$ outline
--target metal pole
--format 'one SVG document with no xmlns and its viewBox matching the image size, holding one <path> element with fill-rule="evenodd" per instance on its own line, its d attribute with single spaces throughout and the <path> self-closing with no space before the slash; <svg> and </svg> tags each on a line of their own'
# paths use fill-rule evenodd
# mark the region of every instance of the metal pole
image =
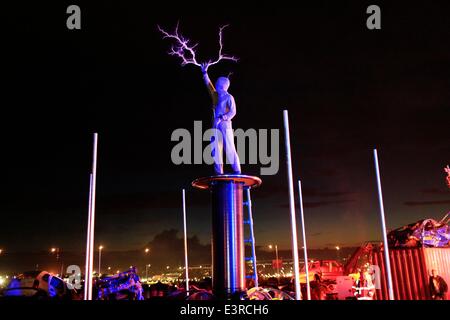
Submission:
<svg viewBox="0 0 450 320">
<path fill-rule="evenodd" d="M 185 189 L 182 189 L 183 212 L 184 233 L 184 250 L 185 268 L 185 272 L 186 292 L 188 296 L 189 294 L 189 281 L 188 260 L 188 252 L 187 231 L 186 211 L 185 194 Z"/>
<path fill-rule="evenodd" d="M 62 258 L 61 259 L 61 274 L 60 272 L 61 278 L 64 278 L 64 262 Z"/>
<path fill-rule="evenodd" d="M 91 207 L 92 205 L 91 214 L 91 224 L 90 247 L 91 245 L 90 254 L 90 270 L 91 274 L 90 287 L 88 292 L 89 294 L 89 300 L 93 299 L 92 295 L 93 285 L 92 273 L 93 271 L 94 252 L 95 232 L 95 217 L 96 195 L 96 182 L 97 160 L 97 156 L 98 134 L 94 132 L 93 160 L 92 167 L 92 178 L 93 176 L 92 185 L 92 200 Z"/>
<path fill-rule="evenodd" d="M 89 266 L 90 266 L 90 248 L 91 218 L 91 214 L 92 192 L 92 172 L 90 175 L 89 202 L 88 213 L 88 224 L 87 231 L 86 248 L 85 269 L 85 273 L 84 294 L 84 300 L 88 300 L 88 288 L 90 287 L 89 280 L 91 277 Z"/>
<path fill-rule="evenodd" d="M 300 216 L 301 214 L 302 235 L 303 243 L 304 259 L 305 269 L 306 280 L 307 290 L 307 300 L 311 300 L 311 291 L 309 277 L 309 269 L 308 260 L 307 247 L 305 226 L 304 217 L 303 199 L 301 182 L 299 179 L 298 183 L 299 193 L 299 194 Z"/>
<path fill-rule="evenodd" d="M 278 247 L 279 246 L 275 245 L 276 262 L 277 276 L 278 280 L 279 278 L 279 272 L 280 274 L 279 267 L 279 262 Z"/>
<path fill-rule="evenodd" d="M 98 272 L 99 277 L 101 273 L 101 258 L 102 250 L 99 246 L 99 260 L 98 269 L 99 271 Z"/>
<path fill-rule="evenodd" d="M 94 249 L 94 244 L 95 222 L 95 211 L 96 189 L 96 180 L 97 160 L 97 156 L 98 134 L 94 132 L 93 158 L 92 167 L 92 183 L 91 187 L 92 187 L 91 201 L 90 216 L 90 220 L 89 249 L 89 273 L 87 293 L 87 300 L 92 300 L 92 290 L 93 284 L 92 275 L 93 271 Z"/>
<path fill-rule="evenodd" d="M 293 259 L 295 280 L 295 286 L 296 300 L 300 300 L 301 298 L 300 282 L 299 267 L 298 248 L 297 229 L 295 211 L 294 189 L 293 184 L 292 163 L 291 156 L 290 137 L 289 128 L 288 111 L 284 109 L 283 114 L 285 134 L 285 141 L 286 157 L 288 178 L 289 196 L 289 202 L 291 222 L 292 244 Z"/>
<path fill-rule="evenodd" d="M 383 240 L 384 246 L 384 253 L 386 270 L 388 290 L 389 294 L 389 300 L 394 300 L 393 284 L 391 270 L 389 254 L 389 248 L 387 239 L 386 226 L 383 199 L 381 184 L 377 151 L 378 150 L 374 149 L 374 156 L 376 173 L 378 192 L 379 203 L 380 209 L 380 214 L 382 229 Z"/>
</svg>

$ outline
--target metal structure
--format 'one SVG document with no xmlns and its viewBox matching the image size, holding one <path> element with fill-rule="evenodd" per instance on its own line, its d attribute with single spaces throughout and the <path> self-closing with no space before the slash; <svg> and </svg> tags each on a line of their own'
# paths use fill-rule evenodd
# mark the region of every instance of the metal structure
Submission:
<svg viewBox="0 0 450 320">
<path fill-rule="evenodd" d="M 291 228 L 291 238 L 294 270 L 295 288 L 296 300 L 301 300 L 300 277 L 300 273 L 298 251 L 298 247 L 297 228 L 295 210 L 294 188 L 293 183 L 293 175 L 291 153 L 290 136 L 288 115 L 288 111 L 284 109 L 283 115 L 285 139 L 286 161 L 288 177 L 289 205 L 290 210 Z"/>
<path fill-rule="evenodd" d="M 373 149 L 376 175 L 377 181 L 378 195 L 380 210 L 380 215 L 382 231 L 385 259 L 385 265 L 389 297 L 390 300 L 394 300 L 393 285 L 391 270 L 390 262 L 388 258 L 389 256 L 389 249 L 387 237 L 386 225 L 385 218 L 384 205 L 382 191 L 380 174 L 378 157 L 377 150 Z"/>
<path fill-rule="evenodd" d="M 90 283 L 89 279 L 92 278 L 92 269 L 90 269 L 90 245 L 91 223 L 91 218 L 92 196 L 92 172 L 90 175 L 89 202 L 88 207 L 88 223 L 87 227 L 86 246 L 85 268 L 85 281 L 84 296 L 84 300 L 88 300 Z"/>
<path fill-rule="evenodd" d="M 259 287 L 259 283 L 257 267 L 256 253 L 254 232 L 253 221 L 252 204 L 250 191 L 250 187 L 245 187 L 246 201 L 244 201 L 244 205 L 246 206 L 247 210 L 247 220 L 244 220 L 244 224 L 249 225 L 249 238 L 245 239 L 245 243 L 250 245 L 251 249 L 251 256 L 246 258 L 246 260 L 251 262 L 253 271 L 254 272 L 246 277 L 249 279 L 253 279 L 255 287 Z"/>
<path fill-rule="evenodd" d="M 439 275 L 448 283 L 450 283 L 450 248 L 405 248 L 403 249 L 391 249 L 389 253 L 391 268 L 392 266 L 392 273 L 394 297 L 397 300 L 426 300 L 430 299 L 429 277 L 432 269 L 437 270 Z M 384 300 L 389 299 L 389 294 L 386 275 L 384 267 L 386 262 L 383 252 L 377 252 L 373 254 L 372 264 L 380 266 L 381 276 L 381 288 L 377 290 L 375 297 L 378 300 Z M 450 294 L 447 292 L 447 299 L 450 299 Z"/>
<path fill-rule="evenodd" d="M 188 248 L 187 229 L 186 208 L 185 193 L 185 189 L 182 189 L 182 197 L 183 217 L 183 221 L 184 241 L 184 252 L 185 272 L 185 278 L 186 292 L 188 296 L 189 294 L 189 288 L 190 290 L 189 283 L 189 275 L 188 254 Z"/>
<path fill-rule="evenodd" d="M 307 293 L 307 300 L 311 300 L 311 291 L 309 277 L 309 263 L 307 251 L 306 231 L 304 217 L 303 199 L 301 182 L 302 181 L 298 180 L 299 196 L 299 202 L 301 219 L 302 229 L 303 250 L 304 254 L 304 262 L 306 279 Z"/>
<path fill-rule="evenodd" d="M 92 279 L 93 273 L 94 247 L 95 218 L 96 190 L 96 180 L 97 160 L 97 156 L 98 134 L 94 132 L 93 156 L 92 167 L 92 171 L 90 177 L 89 207 L 88 212 L 88 222 L 87 233 L 86 254 L 85 286 L 84 299 L 86 300 L 92 300 L 92 287 L 93 283 Z"/>
<path fill-rule="evenodd" d="M 127 270 L 111 276 L 99 279 L 96 284 L 98 295 L 97 299 L 102 300 L 144 300 L 143 291 L 142 287 L 140 284 L 141 281 L 138 275 L 135 267 L 131 267 L 131 268 Z"/>
<path fill-rule="evenodd" d="M 205 190 L 207 189 L 211 191 L 212 199 L 212 279 L 213 291 L 216 296 L 221 299 L 228 298 L 233 294 L 246 290 L 245 271 L 244 234 L 243 195 L 244 188 L 253 188 L 259 186 L 262 182 L 260 178 L 252 176 L 232 174 L 234 175 L 220 175 L 200 178 L 192 182 L 193 187 Z"/>
<path fill-rule="evenodd" d="M 101 273 L 101 263 L 102 255 L 102 251 L 104 247 L 103 246 L 99 246 L 98 251 L 99 251 L 98 254 L 98 274 L 100 277 Z"/>
</svg>

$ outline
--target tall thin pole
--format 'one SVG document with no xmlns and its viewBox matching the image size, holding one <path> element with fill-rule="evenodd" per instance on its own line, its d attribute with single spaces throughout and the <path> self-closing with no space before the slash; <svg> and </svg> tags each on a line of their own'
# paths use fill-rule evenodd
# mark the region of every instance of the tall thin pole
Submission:
<svg viewBox="0 0 450 320">
<path fill-rule="evenodd" d="M 91 275 L 88 300 L 92 300 L 92 291 L 93 283 L 92 276 L 93 266 L 94 256 L 93 258 L 94 252 L 94 245 L 95 223 L 95 218 L 96 196 L 96 182 L 97 160 L 97 156 L 98 134 L 94 133 L 93 157 L 92 168 L 92 191 L 91 214 L 91 224 L 90 247 L 90 271 Z"/>
<path fill-rule="evenodd" d="M 61 256 L 61 273 L 60 274 L 62 279 L 64 276 L 64 262 Z"/>
<path fill-rule="evenodd" d="M 188 252 L 187 231 L 186 211 L 185 194 L 185 189 L 182 189 L 182 193 L 183 211 L 184 234 L 184 250 L 185 268 L 185 272 L 186 292 L 188 296 L 189 294 L 189 273 L 188 268 L 189 270 L 188 261 Z"/>
<path fill-rule="evenodd" d="M 98 269 L 98 274 L 100 277 L 101 271 L 101 261 L 102 249 L 103 248 L 99 247 L 99 254 Z"/>
<path fill-rule="evenodd" d="M 379 203 L 380 209 L 380 215 L 382 228 L 382 232 L 384 248 L 385 263 L 387 279 L 388 288 L 389 296 L 389 300 L 394 300 L 393 284 L 391 270 L 389 254 L 389 248 L 387 238 L 386 226 L 383 199 L 381 184 L 378 157 L 376 148 L 374 150 L 374 157 L 376 173 L 378 192 Z"/>
<path fill-rule="evenodd" d="M 86 300 L 92 300 L 92 292 L 93 282 L 92 278 L 93 272 L 94 248 L 95 219 L 96 187 L 97 156 L 98 134 L 94 132 L 93 155 L 91 182 L 90 205 L 89 211 L 88 234 L 87 253 L 88 257 L 87 261 L 88 265 L 88 269 L 86 275 L 87 280 L 85 283 L 86 289 L 85 287 L 86 295 Z"/>
<path fill-rule="evenodd" d="M 91 222 L 91 218 L 92 196 L 92 172 L 90 175 L 89 200 L 88 215 L 87 239 L 86 240 L 86 248 L 85 269 L 85 275 L 84 296 L 84 300 L 88 300 L 88 289 L 90 286 L 90 282 L 91 276 L 89 267 L 90 265 L 90 244 Z"/>
<path fill-rule="evenodd" d="M 276 243 L 275 245 L 275 252 L 276 264 L 277 276 L 278 281 L 280 276 L 279 263 L 278 246 Z"/>
<path fill-rule="evenodd" d="M 295 284 L 295 288 L 296 300 L 300 300 L 301 298 L 300 284 L 299 267 L 298 248 L 297 229 L 295 211 L 294 189 L 293 184 L 292 164 L 291 155 L 290 137 L 289 128 L 288 111 L 284 109 L 283 114 L 285 134 L 285 141 L 286 157 L 288 178 L 289 196 L 289 202 L 291 222 L 292 244 L 293 260 L 294 266 Z"/>
<path fill-rule="evenodd" d="M 304 257 L 305 273 L 306 277 L 307 293 L 307 300 L 311 300 L 311 291 L 309 277 L 309 269 L 307 249 L 306 232 L 304 217 L 303 199 L 301 181 L 299 180 L 298 179 L 299 197 L 300 212 L 301 218 L 302 231 L 303 247 Z"/>
</svg>

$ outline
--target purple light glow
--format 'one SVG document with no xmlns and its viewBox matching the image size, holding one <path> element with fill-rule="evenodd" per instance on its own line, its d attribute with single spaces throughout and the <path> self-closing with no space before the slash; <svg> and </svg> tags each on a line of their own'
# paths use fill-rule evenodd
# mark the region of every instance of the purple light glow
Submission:
<svg viewBox="0 0 450 320">
<path fill-rule="evenodd" d="M 198 44 L 191 45 L 189 39 L 185 38 L 179 33 L 178 28 L 178 22 L 173 33 L 169 33 L 163 29 L 158 25 L 158 29 L 163 35 L 163 39 L 169 38 L 176 40 L 176 44 L 173 45 L 168 53 L 171 55 L 179 57 L 182 60 L 181 65 L 184 66 L 188 64 L 193 64 L 197 66 L 201 67 L 201 64 L 197 62 L 195 49 Z M 236 62 L 238 61 L 238 58 L 234 56 L 230 56 L 222 53 L 223 49 L 223 30 L 229 25 L 225 25 L 219 28 L 219 49 L 218 56 L 216 60 L 208 60 L 206 69 L 210 66 L 218 63 L 222 60 L 230 60 Z"/>
</svg>

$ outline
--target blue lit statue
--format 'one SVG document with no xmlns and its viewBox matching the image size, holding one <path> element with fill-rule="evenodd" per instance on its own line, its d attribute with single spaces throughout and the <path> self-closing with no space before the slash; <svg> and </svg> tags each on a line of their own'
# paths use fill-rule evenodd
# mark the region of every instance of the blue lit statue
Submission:
<svg viewBox="0 0 450 320">
<path fill-rule="evenodd" d="M 213 101 L 213 109 L 214 113 L 213 126 L 215 132 L 212 152 L 215 164 L 215 170 L 217 174 L 223 174 L 223 151 L 224 147 L 228 162 L 232 165 L 233 170 L 235 174 L 241 174 L 240 161 L 234 143 L 234 138 L 231 121 L 236 113 L 236 106 L 233 96 L 227 92 L 230 84 L 229 78 L 221 77 L 217 79 L 215 86 L 211 82 L 207 73 L 208 67 L 216 64 L 223 60 L 239 61 L 236 57 L 227 55 L 222 53 L 223 46 L 222 39 L 222 32 L 227 25 L 220 27 L 219 32 L 219 50 L 217 60 L 210 60 L 206 63 L 201 64 L 197 62 L 195 49 L 196 45 L 190 44 L 190 40 L 184 37 L 178 32 L 178 24 L 172 34 L 158 26 L 159 31 L 163 34 L 163 38 L 173 39 L 175 42 L 168 53 L 181 59 L 181 65 L 184 66 L 190 64 L 200 67 L 204 76 L 204 80 L 207 86 Z"/>
<path fill-rule="evenodd" d="M 213 155 L 215 166 L 215 172 L 218 174 L 223 174 L 223 150 L 225 147 L 226 158 L 231 165 L 235 174 L 240 174 L 241 170 L 239 157 L 236 151 L 234 140 L 234 136 L 231 121 L 236 114 L 236 106 L 234 98 L 228 91 L 230 84 L 229 78 L 225 77 L 218 77 L 214 87 L 207 73 L 208 64 L 202 64 L 201 68 L 204 80 L 212 99 L 214 116 L 212 125 L 215 132 L 213 146 Z"/>
</svg>

